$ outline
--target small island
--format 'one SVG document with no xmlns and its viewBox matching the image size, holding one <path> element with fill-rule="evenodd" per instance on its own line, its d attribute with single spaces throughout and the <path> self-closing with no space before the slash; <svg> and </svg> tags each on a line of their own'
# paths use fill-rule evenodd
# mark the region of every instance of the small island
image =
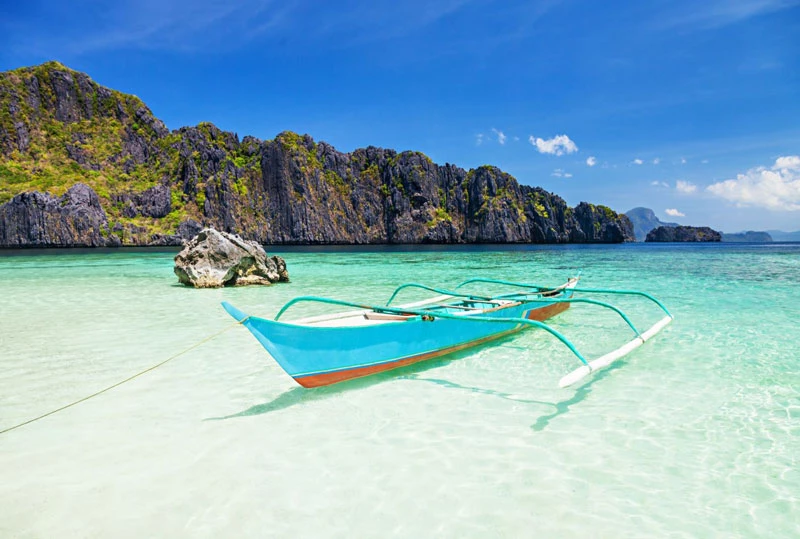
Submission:
<svg viewBox="0 0 800 539">
<path fill-rule="evenodd" d="M 721 233 L 708 227 L 680 226 L 659 226 L 648 233 L 644 242 L 721 242 Z"/>
</svg>

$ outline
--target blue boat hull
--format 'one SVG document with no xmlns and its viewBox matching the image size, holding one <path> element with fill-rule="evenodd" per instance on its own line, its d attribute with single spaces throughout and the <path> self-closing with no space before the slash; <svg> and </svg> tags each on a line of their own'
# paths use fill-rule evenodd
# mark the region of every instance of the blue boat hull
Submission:
<svg viewBox="0 0 800 539">
<path fill-rule="evenodd" d="M 331 327 L 283 323 L 247 315 L 229 304 L 223 304 L 226 310 L 249 330 L 288 374 L 304 387 L 318 387 L 401 367 L 464 349 L 517 332 L 526 325 L 517 322 L 484 324 L 454 319 L 414 317 L 406 321 L 361 326 Z M 555 303 L 517 304 L 477 315 L 482 316 L 544 320 L 567 309 L 569 303 Z"/>
</svg>

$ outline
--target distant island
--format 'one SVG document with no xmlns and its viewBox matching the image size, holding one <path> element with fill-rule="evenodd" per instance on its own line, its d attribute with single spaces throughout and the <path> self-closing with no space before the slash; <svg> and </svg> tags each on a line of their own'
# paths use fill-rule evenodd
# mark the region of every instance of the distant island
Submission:
<svg viewBox="0 0 800 539">
<path fill-rule="evenodd" d="M 645 241 L 648 242 L 721 242 L 721 233 L 708 227 L 702 227 L 682 226 L 660 226 L 648 232 Z"/>
<path fill-rule="evenodd" d="M 769 230 L 767 231 L 774 241 L 787 242 L 800 242 L 800 231 L 790 232 L 786 232 L 778 230 Z"/>
<path fill-rule="evenodd" d="M 727 242 L 749 242 L 758 243 L 773 242 L 773 238 L 768 232 L 758 231 L 747 231 L 739 233 L 722 233 L 722 241 Z"/>
<path fill-rule="evenodd" d="M 451 164 L 437 165 L 422 153 L 369 147 L 343 154 L 328 144 L 287 130 L 269 141 L 222 131 L 209 122 L 170 131 L 138 97 L 100 86 L 87 75 L 52 62 L 0 74 L 0 247 L 177 245 L 207 225 L 267 244 L 505 243 L 615 243 L 634 240 L 630 219 L 606 207 L 583 202 L 572 208 L 561 198 L 538 187 L 521 186 L 515 178 L 491 165 L 465 170 Z"/>
</svg>

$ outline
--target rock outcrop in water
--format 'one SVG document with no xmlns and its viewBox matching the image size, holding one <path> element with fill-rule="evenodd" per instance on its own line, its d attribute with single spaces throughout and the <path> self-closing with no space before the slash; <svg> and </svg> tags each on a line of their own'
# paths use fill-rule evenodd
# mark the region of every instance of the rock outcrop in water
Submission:
<svg viewBox="0 0 800 539">
<path fill-rule="evenodd" d="M 629 219 L 604 206 L 582 203 L 572 209 L 561 198 L 542 189 L 519 184 L 513 177 L 490 165 L 468 171 L 451 164 L 437 165 L 422 153 L 370 147 L 344 153 L 323 142 L 286 131 L 268 142 L 224 132 L 208 122 L 170 132 L 138 98 L 102 87 L 83 74 L 53 62 L 0 74 L 0 199 L 4 228 L 0 235 L 0 247 L 29 246 L 178 245 L 197 224 L 235 233 L 262 243 L 279 244 L 460 243 L 517 242 L 552 243 L 596 243 L 633 241 L 633 230 Z M 54 200 L 78 182 L 90 191 L 96 218 L 83 220 L 81 210 L 65 204 L 56 221 L 38 218 L 39 201 Z M 81 222 L 74 227 L 62 224 Z"/>
<path fill-rule="evenodd" d="M 174 271 L 182 284 L 198 288 L 213 288 L 225 286 L 260 285 L 267 285 L 280 281 L 288 281 L 289 277 L 285 262 L 282 258 L 275 256 L 269 258 L 264 250 L 258 243 L 244 240 L 236 235 L 220 232 L 212 228 L 205 228 L 195 237 L 186 243 L 183 250 L 175 257 Z"/>
<path fill-rule="evenodd" d="M 708 227 L 677 226 L 673 227 L 669 226 L 661 226 L 649 232 L 646 238 L 645 242 L 721 242 L 721 233 Z"/>
</svg>

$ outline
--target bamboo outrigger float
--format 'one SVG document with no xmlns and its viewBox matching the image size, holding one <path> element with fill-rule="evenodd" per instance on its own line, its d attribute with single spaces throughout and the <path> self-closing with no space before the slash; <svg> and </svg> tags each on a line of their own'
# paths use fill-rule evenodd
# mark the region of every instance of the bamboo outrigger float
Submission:
<svg viewBox="0 0 800 539">
<path fill-rule="evenodd" d="M 294 380 L 304 387 L 319 387 L 400 367 L 468 348 L 518 332 L 527 327 L 542 328 L 567 346 L 583 365 L 560 379 L 560 387 L 569 386 L 626 355 L 646 342 L 672 321 L 673 317 L 662 303 L 647 293 L 637 291 L 578 288 L 578 278 L 574 276 L 558 287 L 545 287 L 532 284 L 481 278 L 466 280 L 451 291 L 409 282 L 398 287 L 384 306 L 374 306 L 312 296 L 300 296 L 283 306 L 273 320 L 249 316 L 226 302 L 221 303 L 227 312 L 247 328 Z M 599 358 L 589 361 L 582 355 L 571 341 L 544 321 L 566 310 L 573 303 L 586 303 L 615 311 L 636 335 L 632 340 Z M 576 297 L 583 294 L 637 295 L 653 301 L 666 315 L 644 332 L 639 332 L 626 314 L 611 304 L 593 299 Z M 290 307 L 302 302 L 316 302 L 358 309 L 285 322 L 279 320 Z M 460 289 L 472 283 L 485 283 L 515 288 L 521 291 L 491 296 L 464 294 Z M 423 289 L 440 295 L 427 300 L 398 306 L 390 306 L 398 293 L 407 288 Z"/>
</svg>

